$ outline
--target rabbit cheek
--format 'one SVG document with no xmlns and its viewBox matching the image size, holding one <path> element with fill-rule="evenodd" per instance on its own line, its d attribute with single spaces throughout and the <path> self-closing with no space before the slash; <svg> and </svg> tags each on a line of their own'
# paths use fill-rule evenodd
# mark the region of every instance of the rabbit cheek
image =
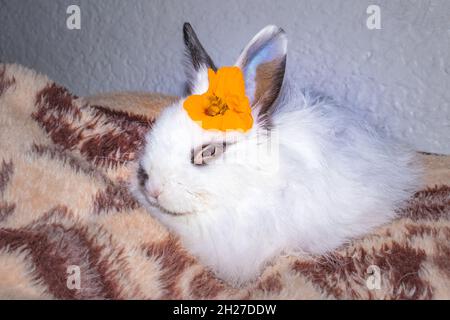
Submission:
<svg viewBox="0 0 450 320">
<path fill-rule="evenodd" d="M 196 211 L 196 206 L 195 208 L 196 200 L 188 193 L 183 190 L 177 189 L 166 190 L 159 194 L 158 200 L 158 204 L 165 209 L 172 212 L 183 213 L 192 213 Z"/>
</svg>

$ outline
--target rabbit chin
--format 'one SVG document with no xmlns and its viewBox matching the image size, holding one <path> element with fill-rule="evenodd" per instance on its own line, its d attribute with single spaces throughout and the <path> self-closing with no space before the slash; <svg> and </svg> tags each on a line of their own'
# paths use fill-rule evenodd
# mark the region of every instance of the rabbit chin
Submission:
<svg viewBox="0 0 450 320">
<path fill-rule="evenodd" d="M 172 211 L 159 204 L 158 202 L 155 202 L 151 200 L 146 196 L 144 194 L 145 202 L 145 206 L 147 210 L 157 210 L 161 213 L 159 214 L 166 214 L 174 216 L 179 216 L 188 214 L 192 214 L 194 212 L 180 211 Z"/>
</svg>

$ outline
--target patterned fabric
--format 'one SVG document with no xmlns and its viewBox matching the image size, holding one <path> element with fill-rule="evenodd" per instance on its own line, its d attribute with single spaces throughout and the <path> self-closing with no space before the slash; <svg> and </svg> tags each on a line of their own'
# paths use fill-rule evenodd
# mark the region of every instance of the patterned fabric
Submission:
<svg viewBox="0 0 450 320">
<path fill-rule="evenodd" d="M 450 298 L 450 157 L 431 155 L 421 155 L 426 167 L 426 184 L 401 211 L 398 219 L 360 239 L 356 239 L 326 256 L 282 256 L 267 267 L 259 280 L 242 288 L 233 288 L 217 279 L 184 250 L 176 238 L 139 206 L 127 190 L 127 180 L 135 166 L 134 161 L 142 148 L 142 139 L 161 109 L 176 98 L 150 94 L 114 94 L 89 98 L 78 98 L 45 77 L 17 65 L 0 65 L 0 298 L 89 299 L 216 299 L 220 298 L 249 299 L 308 299 L 312 298 L 343 299 L 415 299 Z M 73 266 L 80 268 L 79 288 L 68 285 Z"/>
</svg>

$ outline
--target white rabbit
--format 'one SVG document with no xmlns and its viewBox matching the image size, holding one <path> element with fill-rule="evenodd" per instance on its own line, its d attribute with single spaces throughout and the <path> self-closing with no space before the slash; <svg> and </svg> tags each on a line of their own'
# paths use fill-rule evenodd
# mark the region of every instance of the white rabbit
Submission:
<svg viewBox="0 0 450 320">
<path fill-rule="evenodd" d="M 203 129 L 189 117 L 183 106 L 184 98 L 165 109 L 146 138 L 146 145 L 131 187 L 133 193 L 152 215 L 179 236 L 184 246 L 219 277 L 235 285 L 239 285 L 256 278 L 266 263 L 279 254 L 290 252 L 302 252 L 310 254 L 325 254 L 352 238 L 360 236 L 395 217 L 395 209 L 405 201 L 418 186 L 419 170 L 414 163 L 414 154 L 378 132 L 354 111 L 336 105 L 330 100 L 283 84 L 286 61 L 287 39 L 284 31 L 276 26 L 267 26 L 254 37 L 244 49 L 236 64 L 243 71 L 246 88 L 255 121 L 250 131 L 226 133 Z M 184 24 L 184 38 L 187 50 L 189 89 L 191 94 L 202 94 L 208 90 L 208 68 L 217 69 L 203 48 L 190 25 Z M 205 161 L 199 163 L 195 160 L 203 157 Z"/>
</svg>

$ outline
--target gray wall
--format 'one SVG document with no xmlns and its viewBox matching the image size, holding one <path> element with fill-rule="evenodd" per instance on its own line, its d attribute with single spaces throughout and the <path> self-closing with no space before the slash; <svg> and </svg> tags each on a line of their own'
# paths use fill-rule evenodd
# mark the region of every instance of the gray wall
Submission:
<svg viewBox="0 0 450 320">
<path fill-rule="evenodd" d="M 289 77 L 305 86 L 309 86 L 333 96 L 340 102 L 372 112 L 377 121 L 392 134 L 420 150 L 431 152 L 450 153 L 450 1 L 446 0 L 383 0 L 244 0 L 218 1 L 171 0 L 157 1 L 131 0 L 127 1 L 113 0 L 0 0 L 0 61 L 5 62 L 17 62 L 36 69 L 80 95 L 116 90 L 141 90 L 180 94 L 183 88 L 181 27 L 184 21 L 190 21 L 218 66 L 232 64 L 242 48 L 259 29 L 268 24 L 277 24 L 285 29 L 290 39 L 288 58 Z M 369 4 L 378 4 L 381 8 L 382 30 L 369 30 L 366 26 L 366 9 Z M 67 30 L 66 25 L 66 7 L 72 3 L 81 6 L 81 30 Z"/>
</svg>

